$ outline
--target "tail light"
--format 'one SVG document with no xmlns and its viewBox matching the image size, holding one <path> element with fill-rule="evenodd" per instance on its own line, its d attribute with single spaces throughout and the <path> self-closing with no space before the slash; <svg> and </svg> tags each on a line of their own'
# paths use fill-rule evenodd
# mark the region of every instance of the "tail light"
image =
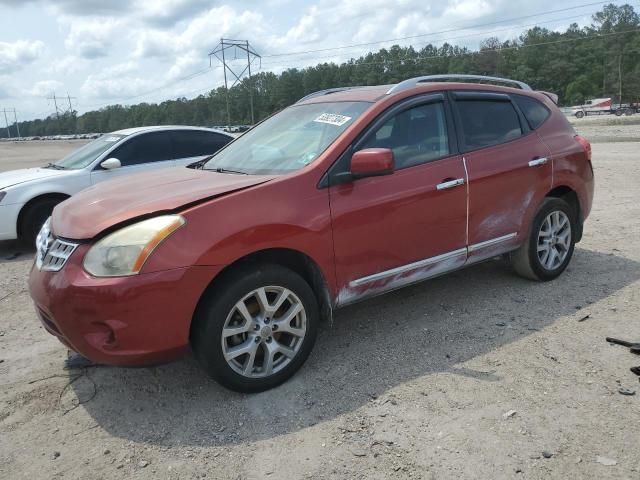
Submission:
<svg viewBox="0 0 640 480">
<path fill-rule="evenodd" d="M 583 137 L 579 135 L 575 136 L 576 141 L 580 144 L 584 151 L 586 155 L 588 160 L 591 161 L 592 155 L 592 150 L 591 145 L 588 140 L 587 140 Z"/>
</svg>

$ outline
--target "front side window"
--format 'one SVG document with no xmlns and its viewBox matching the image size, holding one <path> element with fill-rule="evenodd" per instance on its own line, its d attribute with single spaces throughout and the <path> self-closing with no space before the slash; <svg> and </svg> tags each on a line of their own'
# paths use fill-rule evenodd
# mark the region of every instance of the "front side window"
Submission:
<svg viewBox="0 0 640 480">
<path fill-rule="evenodd" d="M 395 168 L 400 169 L 409 167 L 447 156 L 449 152 L 449 142 L 446 125 L 444 106 L 442 102 L 437 102 L 414 107 L 404 111 L 392 117 L 374 132 L 369 137 L 360 148 L 387 148 L 392 150 L 394 154 Z"/>
<path fill-rule="evenodd" d="M 114 157 L 120 160 L 122 166 L 129 166 L 172 159 L 173 155 L 172 146 L 170 140 L 170 136 L 168 131 L 160 131 L 140 134 L 133 137 L 126 141 L 109 156 Z"/>
<path fill-rule="evenodd" d="M 327 102 L 292 106 L 276 114 L 250 130 L 218 153 L 204 165 L 204 170 L 227 170 L 250 174 L 286 174 L 300 169 L 311 163 L 352 124 L 372 104 L 368 102 Z"/>
<path fill-rule="evenodd" d="M 462 132 L 465 144 L 468 149 L 480 148 L 507 142 L 522 136 L 522 130 L 518 115 L 510 101 L 484 100 L 459 100 L 455 102 L 457 107 L 462 125 Z"/>
<path fill-rule="evenodd" d="M 105 152 L 116 145 L 123 140 L 126 136 L 114 134 L 106 134 L 76 150 L 54 164 L 61 169 L 81 169 L 86 167 L 92 163 L 97 158 Z"/>
</svg>

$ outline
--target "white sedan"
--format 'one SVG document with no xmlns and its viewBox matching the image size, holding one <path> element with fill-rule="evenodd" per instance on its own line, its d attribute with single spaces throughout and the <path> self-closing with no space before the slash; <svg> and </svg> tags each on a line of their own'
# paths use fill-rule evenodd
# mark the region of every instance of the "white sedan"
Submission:
<svg viewBox="0 0 640 480">
<path fill-rule="evenodd" d="M 174 166 L 185 166 L 216 152 L 235 137 L 224 132 L 207 128 L 172 126 L 150 126 L 121 130 L 103 135 L 60 160 L 42 167 L 17 170 L 0 173 L 0 240 L 18 239 L 33 243 L 38 232 L 57 204 L 83 189 L 102 181 L 136 172 Z"/>
</svg>

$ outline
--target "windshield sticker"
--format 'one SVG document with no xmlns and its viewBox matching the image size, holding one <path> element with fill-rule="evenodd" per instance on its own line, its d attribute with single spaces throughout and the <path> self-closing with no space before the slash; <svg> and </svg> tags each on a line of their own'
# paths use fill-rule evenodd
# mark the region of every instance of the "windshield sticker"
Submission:
<svg viewBox="0 0 640 480">
<path fill-rule="evenodd" d="M 345 116 L 337 114 L 324 113 L 317 117 L 313 122 L 332 124 L 331 125 L 341 126 L 345 124 L 350 121 L 352 117 Z"/>
<path fill-rule="evenodd" d="M 119 140 L 120 138 L 121 137 L 113 136 L 108 136 L 110 137 L 106 137 L 102 140 L 105 142 L 115 142 Z"/>
</svg>

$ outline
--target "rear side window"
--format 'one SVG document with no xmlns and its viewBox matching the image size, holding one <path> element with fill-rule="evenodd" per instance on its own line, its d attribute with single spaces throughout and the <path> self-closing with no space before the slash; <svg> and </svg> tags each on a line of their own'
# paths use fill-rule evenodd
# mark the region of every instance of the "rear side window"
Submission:
<svg viewBox="0 0 640 480">
<path fill-rule="evenodd" d="M 550 113 L 548 109 L 540 102 L 532 98 L 519 95 L 513 95 L 514 100 L 526 118 L 531 129 L 536 129 L 549 117 Z"/>
<path fill-rule="evenodd" d="M 174 158 L 178 159 L 209 155 L 217 152 L 222 147 L 228 143 L 230 139 L 223 135 L 205 131 L 192 131 L 186 130 L 182 131 L 178 130 L 171 133 L 174 147 Z"/>
<path fill-rule="evenodd" d="M 125 140 L 110 156 L 119 159 L 123 166 L 128 166 L 167 160 L 172 159 L 172 150 L 168 132 L 158 132 L 144 133 Z"/>
<path fill-rule="evenodd" d="M 480 148 L 507 142 L 522 136 L 522 130 L 517 112 L 510 101 L 483 100 L 472 100 L 457 100 L 456 104 L 462 124 L 464 143 L 468 149 Z"/>
</svg>

